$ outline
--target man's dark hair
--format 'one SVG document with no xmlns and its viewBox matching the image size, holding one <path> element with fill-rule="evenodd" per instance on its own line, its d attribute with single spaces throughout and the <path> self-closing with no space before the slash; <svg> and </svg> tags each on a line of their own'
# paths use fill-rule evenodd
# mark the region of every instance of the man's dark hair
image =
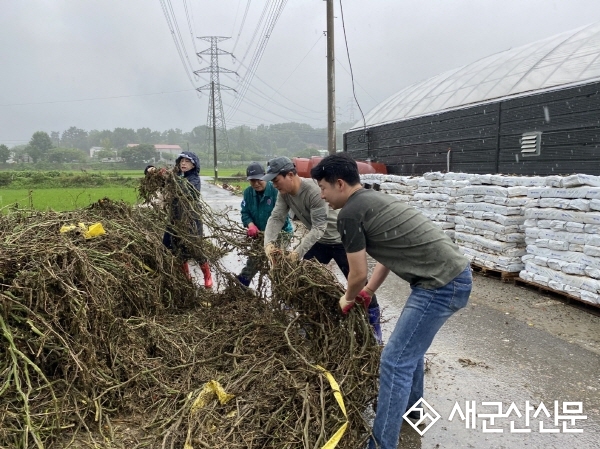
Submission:
<svg viewBox="0 0 600 449">
<path fill-rule="evenodd" d="M 327 156 L 319 162 L 319 164 L 311 169 L 311 177 L 318 181 L 324 180 L 333 185 L 337 179 L 341 179 L 351 186 L 361 183 L 358 168 L 356 162 L 347 153 L 340 153 Z"/>
</svg>

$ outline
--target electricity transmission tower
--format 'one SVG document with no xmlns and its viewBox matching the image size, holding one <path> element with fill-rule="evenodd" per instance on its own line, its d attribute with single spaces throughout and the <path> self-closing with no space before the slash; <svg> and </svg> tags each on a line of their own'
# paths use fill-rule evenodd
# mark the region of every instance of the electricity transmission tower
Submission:
<svg viewBox="0 0 600 449">
<path fill-rule="evenodd" d="M 208 149 L 213 148 L 215 182 L 218 178 L 217 153 L 217 143 L 219 144 L 220 152 L 224 151 L 229 162 L 230 162 L 229 146 L 226 128 L 225 118 L 221 96 L 221 90 L 236 90 L 232 88 L 219 83 L 219 73 L 232 73 L 238 75 L 235 71 L 219 67 L 218 58 L 219 55 L 230 55 L 233 57 L 231 53 L 218 48 L 218 43 L 230 37 L 212 36 L 198 37 L 201 39 L 210 42 L 210 48 L 197 53 L 198 56 L 206 55 L 210 55 L 210 66 L 193 72 L 196 74 L 210 73 L 210 83 L 196 89 L 199 91 L 210 90 L 207 123 L 207 137 Z"/>
<path fill-rule="evenodd" d="M 349 121 L 353 123 L 355 122 L 354 107 L 354 101 L 355 101 L 353 97 L 350 97 L 348 102 L 349 116 Z"/>
</svg>

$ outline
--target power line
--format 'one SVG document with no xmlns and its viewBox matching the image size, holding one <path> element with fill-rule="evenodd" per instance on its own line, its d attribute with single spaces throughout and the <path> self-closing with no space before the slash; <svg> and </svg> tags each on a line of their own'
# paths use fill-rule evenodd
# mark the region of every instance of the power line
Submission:
<svg viewBox="0 0 600 449">
<path fill-rule="evenodd" d="M 279 106 L 281 106 L 296 114 L 301 116 L 310 120 L 316 120 L 316 118 L 314 117 L 310 117 L 292 110 L 292 109 L 286 107 L 282 105 Z M 247 98 L 246 97 L 245 102 L 249 103 L 252 106 L 254 106 L 260 110 L 264 110 L 264 107 Z M 271 111 L 266 111 L 270 114 L 289 120 L 289 117 L 286 117 L 275 113 Z"/>
<path fill-rule="evenodd" d="M 193 21 L 193 11 L 189 10 L 191 11 L 191 20 L 190 17 L 190 12 L 188 12 L 188 9 L 187 0 L 183 0 L 184 7 L 188 25 L 188 27 L 195 54 L 197 55 L 198 51 L 196 47 L 196 43 L 195 42 L 193 28 L 194 30 Z M 199 55 L 198 58 L 200 58 L 201 59 Z"/>
<path fill-rule="evenodd" d="M 271 8 L 261 35 L 258 45 L 250 62 L 249 67 L 241 81 L 240 96 L 236 103 L 238 105 L 242 100 L 255 73 L 263 54 L 272 31 L 276 23 L 283 6 L 287 0 L 286 0 L 278 4 L 276 3 L 280 0 L 276 0 L 271 3 Z M 244 61 L 242 58 L 242 64 Z"/>
<path fill-rule="evenodd" d="M 159 92 L 127 95 L 104 97 L 96 97 L 83 99 L 65 100 L 58 100 L 42 102 L 15 103 L 5 104 L 1 104 L 0 107 L 17 106 L 38 105 L 63 103 L 80 102 L 113 99 L 117 99 L 134 97 L 151 96 L 194 91 L 197 89 L 184 89 L 175 91 Z"/>
<path fill-rule="evenodd" d="M 297 106 L 302 108 L 311 113 L 321 113 L 324 111 L 316 111 L 305 107 L 297 103 L 280 93 L 274 88 L 267 83 L 267 82 L 263 80 L 256 74 L 255 73 L 254 77 L 263 83 L 265 86 L 274 91 L 281 97 L 293 104 Z M 241 64 L 243 67 L 247 69 L 246 65 Z M 256 86 L 253 87 L 256 88 Z"/>
<path fill-rule="evenodd" d="M 371 98 L 374 102 L 378 103 L 381 101 L 374 98 L 373 97 L 362 85 L 355 80 L 356 85 L 363 90 L 364 93 Z M 351 75 L 350 71 L 346 68 L 340 60 L 336 57 L 336 61 L 339 65 L 349 76 Z"/>
<path fill-rule="evenodd" d="M 165 0 L 171 13 L 172 17 L 172 21 L 175 27 L 177 37 L 182 49 L 182 52 L 189 66 L 190 72 L 193 72 L 193 68 L 190 60 L 189 59 L 187 50 L 182 36 L 179 27 L 174 10 L 172 5 L 171 0 Z"/>
<path fill-rule="evenodd" d="M 249 87 L 250 92 L 269 102 L 281 107 L 300 116 L 313 120 L 314 118 L 307 115 L 303 113 L 293 109 L 271 98 L 268 98 L 265 93 L 261 91 L 254 86 Z M 261 105 L 257 104 L 253 102 L 251 103 L 260 109 L 264 109 L 265 104 Z M 320 114 L 322 115 L 324 111 L 309 111 L 308 113 L 316 114 Z M 247 98 L 246 101 L 251 102 Z"/>
<path fill-rule="evenodd" d="M 255 112 L 249 113 L 251 112 L 244 111 L 241 107 L 237 110 L 243 114 L 244 114 L 253 118 L 257 118 L 265 122 L 273 124 L 277 123 L 263 117 Z M 269 114 L 274 115 L 286 121 L 284 122 L 278 122 L 281 123 L 302 123 L 291 119 L 288 117 L 268 111 L 264 111 Z M 235 120 L 228 119 L 229 122 L 235 122 Z M 311 119 L 314 120 L 316 119 Z"/>
<path fill-rule="evenodd" d="M 279 87 L 276 89 L 274 93 L 270 98 L 274 95 L 278 93 L 279 91 L 285 84 L 295 72 L 308 56 L 319 42 L 322 39 L 323 35 L 319 35 L 319 36 L 317 40 L 310 49 L 301 60 L 298 64 L 292 71 Z"/>
<path fill-rule="evenodd" d="M 243 18 L 241 22 L 240 28 L 233 47 L 232 52 L 233 53 L 235 53 L 235 50 L 239 41 L 239 39 L 243 29 L 247 15 L 251 2 L 251 0 L 248 0 L 247 3 Z M 238 2 L 238 6 L 239 8 L 239 4 Z"/>
<path fill-rule="evenodd" d="M 286 4 L 287 4 L 287 0 L 275 0 L 273 3 L 258 45 L 255 51 L 248 70 L 245 74 L 240 84 L 241 85 L 239 94 L 233 106 L 234 109 L 230 115 L 234 115 L 235 111 L 244 98 L 249 85 L 252 81 L 255 72 L 262 57 L 272 31 Z"/>
<path fill-rule="evenodd" d="M 190 75 L 193 71 L 192 67 L 186 52 L 179 30 L 170 0 L 159 0 L 170 32 L 174 41 L 177 52 L 182 63 L 187 77 L 191 85 L 195 87 L 192 79 Z M 170 9 L 171 15 L 169 12 Z"/>
<path fill-rule="evenodd" d="M 353 73 L 351 61 L 349 52 L 347 39 L 345 27 L 344 16 L 343 11 L 342 0 L 339 0 L 341 15 L 343 31 L 345 43 L 350 70 L 350 74 L 352 83 L 352 89 L 353 95 L 359 110 L 361 114 L 363 119 L 364 127 L 366 133 L 366 122 L 364 114 L 357 99 L 355 90 Z"/>
<path fill-rule="evenodd" d="M 267 3 L 266 1 L 261 14 L 261 15 L 258 20 L 257 25 L 251 38 L 245 53 L 244 54 L 241 59 L 241 63 L 244 64 L 243 63 L 250 52 L 251 49 L 254 42 L 254 40 L 258 34 L 259 31 L 269 6 L 270 2 L 276 1 L 274 0 L 269 0 Z"/>
<path fill-rule="evenodd" d="M 237 22 L 237 18 L 239 13 L 239 9 L 241 4 L 241 0 L 238 0 L 238 4 L 236 10 L 236 12 L 234 20 L 232 27 L 232 30 L 230 34 L 233 35 L 233 32 L 235 28 L 235 26 Z"/>
</svg>

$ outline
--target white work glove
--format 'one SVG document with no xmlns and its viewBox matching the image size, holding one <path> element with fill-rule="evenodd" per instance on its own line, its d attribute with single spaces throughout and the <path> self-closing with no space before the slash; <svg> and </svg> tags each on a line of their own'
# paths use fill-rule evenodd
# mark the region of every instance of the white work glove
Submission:
<svg viewBox="0 0 600 449">
<path fill-rule="evenodd" d="M 274 261 L 275 253 L 279 251 L 276 245 L 272 243 L 270 243 L 265 246 L 265 253 L 267 257 L 270 269 L 272 270 L 276 261 Z"/>
<path fill-rule="evenodd" d="M 347 299 L 345 294 L 339 299 L 339 305 L 343 314 L 346 315 L 351 309 L 354 305 L 355 304 L 355 300 L 354 299 L 350 300 Z"/>
</svg>

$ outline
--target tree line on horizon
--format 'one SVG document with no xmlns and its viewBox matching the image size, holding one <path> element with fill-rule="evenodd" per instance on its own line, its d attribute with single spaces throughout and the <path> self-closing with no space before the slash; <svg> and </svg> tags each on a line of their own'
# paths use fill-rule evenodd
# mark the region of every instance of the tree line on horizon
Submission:
<svg viewBox="0 0 600 449">
<path fill-rule="evenodd" d="M 96 130 L 87 131 L 73 126 L 63 132 L 53 131 L 49 133 L 42 131 L 35 131 L 27 144 L 14 146 L 10 149 L 4 144 L 0 145 L 0 163 L 4 163 L 12 158 L 13 162 L 46 162 L 55 163 L 86 162 L 90 160 L 89 154 L 92 147 L 103 148 L 95 153 L 96 160 L 119 157 L 127 163 L 134 164 L 152 159 L 155 155 L 154 144 L 180 145 L 183 150 L 195 151 L 205 161 L 212 160 L 213 148 L 208 148 L 207 133 L 213 131 L 201 124 L 187 133 L 178 128 L 160 132 L 145 128 L 136 129 L 118 128 L 100 131 Z M 217 140 L 219 160 L 237 161 L 266 160 L 275 155 L 306 157 L 318 155 L 319 151 L 327 148 L 327 128 L 314 128 L 307 124 L 291 122 L 269 125 L 262 125 L 252 128 L 243 125 L 227 130 L 229 151 L 224 155 L 224 142 Z M 338 127 L 338 147 L 341 148 L 344 131 L 349 128 L 350 124 L 340 123 Z M 127 144 L 139 144 L 135 147 L 128 149 Z"/>
</svg>

